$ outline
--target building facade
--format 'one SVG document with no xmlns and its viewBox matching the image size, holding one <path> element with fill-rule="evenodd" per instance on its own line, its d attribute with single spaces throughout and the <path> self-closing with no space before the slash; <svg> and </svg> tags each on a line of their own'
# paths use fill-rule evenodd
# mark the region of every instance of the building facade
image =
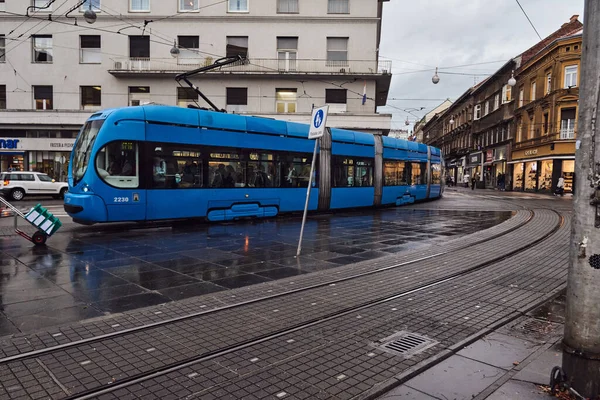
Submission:
<svg viewBox="0 0 600 400">
<path fill-rule="evenodd" d="M 423 129 L 426 123 L 432 119 L 435 115 L 443 113 L 446 110 L 452 105 L 452 101 L 450 99 L 446 99 L 446 100 L 425 115 L 424 115 L 422 119 L 417 122 L 414 127 L 414 136 L 416 141 L 423 143 L 424 140 Z"/>
<path fill-rule="evenodd" d="M 488 78 L 468 90 L 447 109 L 430 120 L 423 127 L 424 142 L 442 148 L 448 175 L 459 183 L 466 174 L 477 179 L 477 187 L 527 191 L 553 191 L 561 174 L 565 179 L 565 191 L 572 191 L 577 124 L 577 108 L 582 35 L 582 25 L 575 14 L 555 32 L 508 62 Z"/>
<path fill-rule="evenodd" d="M 582 37 L 582 30 L 580 29 L 553 41 L 521 66 L 515 88 L 518 94 L 516 99 L 515 114 L 516 134 L 512 152 L 513 178 L 513 190 L 550 192 L 555 190 L 559 177 L 563 174 L 565 181 L 565 192 L 571 192 L 573 183 L 578 107 L 580 66 Z"/>
<path fill-rule="evenodd" d="M 331 107 L 327 125 L 386 135 L 391 127 L 391 115 L 378 113 L 378 107 L 385 105 L 391 79 L 391 61 L 378 61 L 382 11 L 385 0 L 260 0 L 230 0 L 219 2 L 208 0 L 31 0 L 19 2 L 0 2 L 0 170 L 15 169 L 44 171 L 59 179 L 65 175 L 70 151 L 80 126 L 95 110 L 152 103 L 171 105 L 208 107 L 207 103 L 187 86 L 180 87 L 174 79 L 177 74 L 207 65 L 224 56 L 241 55 L 248 57 L 248 63 L 228 66 L 189 78 L 217 107 L 231 112 L 308 123 L 312 107 L 327 104 Z M 82 14 L 91 7 L 98 17 L 93 25 L 86 23 Z"/>
</svg>

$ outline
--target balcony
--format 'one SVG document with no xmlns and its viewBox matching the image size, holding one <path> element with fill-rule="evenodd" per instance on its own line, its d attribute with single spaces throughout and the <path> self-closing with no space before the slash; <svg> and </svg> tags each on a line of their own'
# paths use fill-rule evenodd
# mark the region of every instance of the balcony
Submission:
<svg viewBox="0 0 600 400">
<path fill-rule="evenodd" d="M 207 72 L 206 74 L 229 74 L 233 73 L 243 75 L 267 74 L 280 75 L 331 75 L 374 76 L 382 75 L 391 76 L 391 69 L 392 65 L 390 60 L 377 61 L 371 60 L 330 61 L 321 59 L 303 59 L 288 60 L 256 58 L 251 58 L 247 64 L 235 64 L 226 66 L 222 68 Z M 174 75 L 196 69 L 211 64 L 216 60 L 210 57 L 202 58 L 139 58 L 123 57 L 112 59 L 112 67 L 108 72 L 115 76 L 150 76 L 154 75 L 159 76 L 170 74 Z"/>
<path fill-rule="evenodd" d="M 567 130 L 561 130 L 560 132 L 547 135 L 531 139 L 524 140 L 520 142 L 514 144 L 514 149 L 518 149 L 541 145 L 547 143 L 552 142 L 567 141 L 574 140 L 576 135 L 575 127 Z"/>
</svg>

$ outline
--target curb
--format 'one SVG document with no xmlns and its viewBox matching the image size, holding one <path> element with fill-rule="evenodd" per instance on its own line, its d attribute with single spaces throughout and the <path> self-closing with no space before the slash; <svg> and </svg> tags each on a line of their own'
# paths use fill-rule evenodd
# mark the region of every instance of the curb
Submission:
<svg viewBox="0 0 600 400">
<path fill-rule="evenodd" d="M 543 305 L 561 295 L 566 289 L 566 283 L 559 288 L 556 289 L 545 296 L 539 301 L 528 307 L 522 308 L 518 310 L 463 340 L 451 346 L 439 353 L 390 378 L 387 380 L 376 385 L 370 389 L 352 398 L 354 400 L 371 400 L 383 395 L 398 386 L 454 355 L 467 346 L 522 316 L 526 316 L 527 313 Z"/>
</svg>

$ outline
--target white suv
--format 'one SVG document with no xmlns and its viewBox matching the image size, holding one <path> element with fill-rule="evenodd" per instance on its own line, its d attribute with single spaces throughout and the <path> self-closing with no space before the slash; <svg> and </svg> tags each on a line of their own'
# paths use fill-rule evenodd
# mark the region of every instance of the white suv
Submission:
<svg viewBox="0 0 600 400">
<path fill-rule="evenodd" d="M 56 182 L 46 174 L 35 172 L 5 172 L 0 174 L 0 193 L 8 197 L 13 200 L 18 201 L 23 199 L 25 195 L 51 195 L 56 198 L 63 198 L 68 189 L 68 184 L 65 182 Z"/>
</svg>

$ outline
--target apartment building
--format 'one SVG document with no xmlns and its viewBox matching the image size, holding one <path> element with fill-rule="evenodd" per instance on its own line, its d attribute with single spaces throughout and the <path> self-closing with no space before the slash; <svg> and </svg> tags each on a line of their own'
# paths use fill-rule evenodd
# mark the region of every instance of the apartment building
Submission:
<svg viewBox="0 0 600 400">
<path fill-rule="evenodd" d="M 0 170 L 34 170 L 46 172 L 60 179 L 66 175 L 70 150 L 81 125 L 94 110 L 151 103 L 171 105 L 208 107 L 207 103 L 186 85 L 179 86 L 174 79 L 176 75 L 210 64 L 223 56 L 244 55 L 250 62 L 228 66 L 191 77 L 191 81 L 220 109 L 272 118 L 308 123 L 312 106 L 330 105 L 329 126 L 358 130 L 378 134 L 388 134 L 391 124 L 391 115 L 378 113 L 378 107 L 385 105 L 391 79 L 391 61 L 378 61 L 382 11 L 386 0 L 177 0 L 50 0 L 0 1 Z M 84 17 L 85 10 L 93 10 L 96 18 L 92 25 Z"/>
</svg>

